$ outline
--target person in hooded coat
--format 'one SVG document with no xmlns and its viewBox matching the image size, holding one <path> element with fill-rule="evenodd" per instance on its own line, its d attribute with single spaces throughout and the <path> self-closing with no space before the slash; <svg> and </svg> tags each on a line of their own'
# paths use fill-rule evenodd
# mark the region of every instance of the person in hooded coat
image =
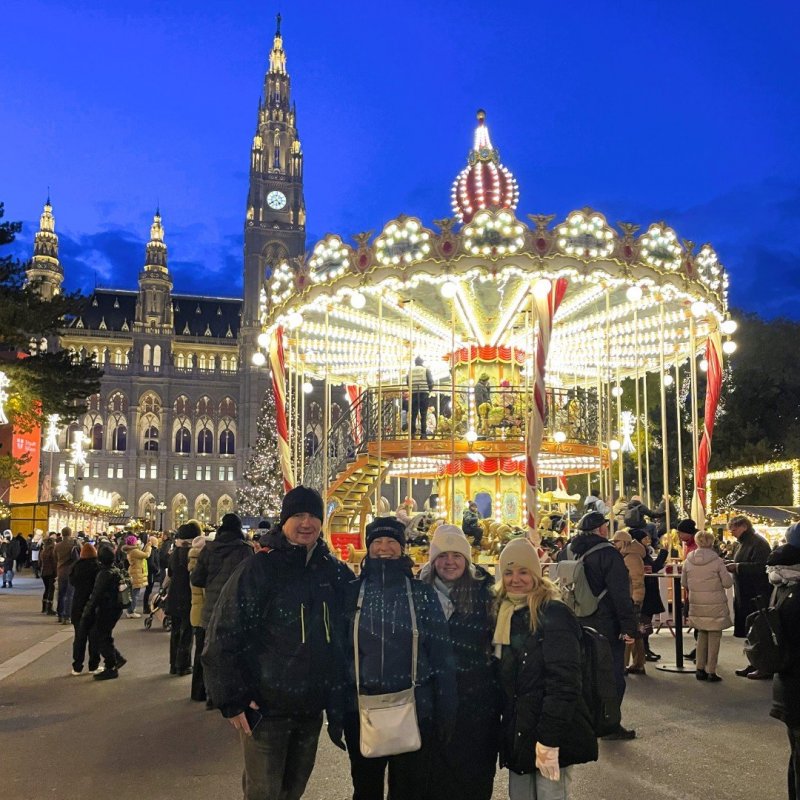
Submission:
<svg viewBox="0 0 800 800">
<path fill-rule="evenodd" d="M 645 566 L 644 562 L 647 552 L 645 547 L 638 538 L 633 538 L 633 531 L 620 530 L 615 533 L 611 540 L 623 557 L 628 572 L 630 583 L 630 593 L 638 629 L 641 625 L 641 610 L 645 595 Z M 625 654 L 626 674 L 646 674 L 645 665 L 645 647 L 640 631 L 638 630 L 634 642 L 625 646 Z M 639 529 L 632 529 L 645 535 L 646 531 Z"/>
<path fill-rule="evenodd" d="M 696 547 L 687 557 L 683 564 L 681 584 L 688 591 L 689 607 L 688 623 L 698 631 L 696 651 L 696 676 L 699 681 L 718 682 L 722 680 L 717 673 L 717 663 L 723 630 L 731 625 L 726 589 L 733 587 L 733 579 L 721 557 L 713 550 L 714 536 L 711 532 L 699 531 L 694 536 Z"/>
<path fill-rule="evenodd" d="M 175 540 L 175 546 L 170 555 L 167 570 L 169 585 L 164 611 L 171 618 L 170 639 L 170 674 L 182 676 L 192 673 L 191 659 L 192 639 L 192 628 L 190 619 L 192 595 L 188 565 L 189 550 L 195 537 L 202 535 L 202 528 L 197 520 L 189 520 L 178 528 Z"/>
<path fill-rule="evenodd" d="M 56 544 L 56 533 L 50 533 L 42 548 L 40 556 L 40 572 L 43 583 L 42 608 L 40 612 L 49 615 L 57 615 L 53 607 L 57 566 L 57 562 L 55 550 Z"/>
<path fill-rule="evenodd" d="M 93 617 L 83 620 L 83 611 L 91 595 L 100 566 L 97 560 L 97 552 L 93 545 L 87 542 L 82 545 L 79 559 L 72 567 L 69 578 L 74 591 L 71 612 L 71 621 L 75 631 L 73 645 L 72 675 L 76 676 L 82 674 L 87 642 L 89 646 L 88 671 L 93 672 L 99 668 L 100 656 L 95 638 L 89 635 L 94 621 Z"/>
<path fill-rule="evenodd" d="M 471 547 L 461 529 L 454 525 L 442 524 L 435 529 L 430 545 L 429 560 L 419 573 L 419 579 L 433 586 L 446 618 L 455 660 L 458 709 L 452 737 L 446 742 L 435 740 L 432 753 L 429 784 L 425 797 L 431 800 L 452 796 L 467 800 L 490 800 L 492 793 L 499 745 L 500 695 L 497 677 L 497 663 L 492 654 L 492 635 L 494 631 L 494 578 L 481 567 L 472 563 Z"/>
<path fill-rule="evenodd" d="M 786 530 L 786 544 L 775 549 L 768 558 L 767 565 L 768 580 L 774 588 L 773 605 L 778 610 L 782 634 L 781 646 L 786 657 L 786 667 L 775 674 L 773 679 L 771 716 L 783 722 L 786 727 L 790 745 L 790 756 L 787 774 L 789 800 L 796 800 L 800 795 L 800 523 L 795 523 Z"/>
<path fill-rule="evenodd" d="M 205 639 L 205 630 L 201 625 L 202 612 L 204 604 L 204 589 L 191 585 L 191 600 L 190 621 L 194 638 L 194 659 L 192 667 L 192 682 L 190 695 L 191 699 L 199 702 L 208 701 L 204 683 L 201 657 Z M 205 536 L 199 535 L 193 540 L 188 553 L 188 569 L 191 574 L 207 541 Z"/>
<path fill-rule="evenodd" d="M 131 601 L 126 614 L 126 618 L 140 618 L 141 615 L 136 612 L 137 601 L 142 588 L 147 587 L 148 561 L 153 546 L 157 546 L 157 538 L 151 535 L 143 548 L 138 537 L 130 533 L 125 539 L 125 543 L 121 550 L 128 563 L 128 571 L 132 584 Z"/>
</svg>

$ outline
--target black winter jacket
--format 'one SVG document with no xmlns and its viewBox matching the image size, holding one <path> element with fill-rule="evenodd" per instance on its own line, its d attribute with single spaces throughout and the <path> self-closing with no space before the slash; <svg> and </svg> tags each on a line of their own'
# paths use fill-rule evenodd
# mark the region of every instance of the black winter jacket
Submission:
<svg viewBox="0 0 800 800">
<path fill-rule="evenodd" d="M 665 610 L 661 597 L 660 590 L 659 578 L 648 577 L 645 573 L 644 584 L 645 582 L 645 594 L 641 610 L 642 615 L 656 615 L 664 612 Z M 668 556 L 668 550 L 662 549 L 654 559 L 648 551 L 644 558 L 644 565 L 651 567 L 652 574 L 660 572 L 664 565 Z"/>
<path fill-rule="evenodd" d="M 326 706 L 339 663 L 333 626 L 341 611 L 341 599 L 344 588 L 354 577 L 351 571 L 331 553 L 323 540 L 318 541 L 308 560 L 306 548 L 293 545 L 281 535 L 276 547 L 268 553 L 260 553 L 241 562 L 222 589 L 209 621 L 202 659 L 206 684 L 216 706 L 229 718 L 240 713 L 254 700 L 265 717 L 317 717 Z"/>
<path fill-rule="evenodd" d="M 118 567 L 100 565 L 91 594 L 83 609 L 82 621 L 90 622 L 94 614 L 98 625 L 112 624 L 121 616 L 122 608 L 119 602 L 119 587 L 122 576 Z"/>
<path fill-rule="evenodd" d="M 343 692 L 337 693 L 336 714 L 354 713 L 357 708 L 354 659 L 354 618 L 361 584 L 366 585 L 359 628 L 359 663 L 361 691 L 370 695 L 390 693 L 408 689 L 411 685 L 412 626 L 406 588 L 406 578 L 410 581 L 419 635 L 418 644 L 416 704 L 419 721 L 435 722 L 440 728 L 452 725 L 457 707 L 454 659 L 445 617 L 435 592 L 430 585 L 413 579 L 410 559 L 374 559 L 367 557 L 364 562 L 359 579 L 348 587 L 343 618 L 342 648 L 346 665 L 346 676 Z"/>
<path fill-rule="evenodd" d="M 511 626 L 511 645 L 503 647 L 500 665 L 500 681 L 504 697 L 502 727 L 501 764 L 520 774 L 535 772 L 535 746 L 537 742 L 549 747 L 559 747 L 559 763 L 561 767 L 597 760 L 598 754 L 597 742 L 582 694 L 581 673 L 581 627 L 573 613 L 562 603 L 554 601 L 544 605 L 540 612 L 540 622 L 536 632 L 531 632 L 529 610 L 525 608 L 513 614 Z"/>
<path fill-rule="evenodd" d="M 733 561 L 737 566 L 734 575 L 734 635 L 740 638 L 746 637 L 746 617 L 755 610 L 752 600 L 760 596 L 767 602 L 771 594 L 771 587 L 767 578 L 766 567 L 771 550 L 769 544 L 765 538 L 754 532 L 747 531 L 740 536 L 734 554 Z"/>
<path fill-rule="evenodd" d="M 192 540 L 177 539 L 169 558 L 167 572 L 170 579 L 168 589 L 167 597 L 164 608 L 165 614 L 178 618 L 188 618 L 191 610 L 191 592 L 190 575 L 188 569 L 188 555 Z"/>
<path fill-rule="evenodd" d="M 254 555 L 253 549 L 247 544 L 241 531 L 220 530 L 214 540 L 206 543 L 191 574 L 191 584 L 196 587 L 205 589 L 205 597 L 200 627 L 208 628 L 211 615 L 223 587 L 241 562 Z"/>
<path fill-rule="evenodd" d="M 599 602 L 597 611 L 592 615 L 580 619 L 581 624 L 595 629 L 612 642 L 618 639 L 621 633 L 634 637 L 637 633 L 637 626 L 630 594 L 630 582 L 629 575 L 622 556 L 613 545 L 596 550 L 584 560 L 584 571 L 593 595 L 598 596 L 607 588 L 607 593 Z M 575 556 L 580 556 L 596 545 L 609 542 L 597 534 L 576 534 L 569 543 L 569 550 Z M 571 558 L 566 547 L 559 556 L 559 560 Z"/>
<path fill-rule="evenodd" d="M 790 657 L 788 669 L 773 676 L 773 702 L 770 715 L 782 721 L 790 728 L 796 729 L 800 728 L 800 582 L 796 581 L 779 585 L 776 592 L 775 606 L 778 610 L 785 646 Z M 787 565 L 800 566 L 800 550 L 787 544 L 776 549 L 771 555 L 768 561 L 768 565 Z"/>
<path fill-rule="evenodd" d="M 79 559 L 73 566 L 70 573 L 69 582 L 74 588 L 74 592 L 71 613 L 71 623 L 76 626 L 80 621 L 85 607 L 91 595 L 100 566 L 96 558 L 89 559 Z"/>
</svg>

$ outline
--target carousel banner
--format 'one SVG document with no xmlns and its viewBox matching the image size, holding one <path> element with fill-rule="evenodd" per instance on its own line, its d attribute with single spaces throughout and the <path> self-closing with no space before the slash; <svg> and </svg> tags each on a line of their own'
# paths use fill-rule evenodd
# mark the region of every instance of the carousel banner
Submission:
<svg viewBox="0 0 800 800">
<path fill-rule="evenodd" d="M 527 524 L 531 535 L 536 531 L 538 508 L 538 457 L 541 447 L 545 424 L 546 410 L 545 372 L 551 337 L 554 316 L 566 292 L 568 284 L 566 278 L 560 278 L 553 282 L 548 293 L 540 295 L 534 292 L 538 323 L 538 331 L 535 362 L 534 391 L 534 401 L 529 420 L 527 435 L 526 488 Z"/>
<path fill-rule="evenodd" d="M 285 366 L 283 340 L 283 327 L 279 325 L 271 339 L 269 356 L 276 414 L 276 425 L 278 436 L 278 445 L 281 468 L 284 482 L 284 488 L 287 492 L 295 486 L 295 479 L 291 462 L 291 453 L 289 443 L 289 436 L 286 412 L 286 395 Z"/>
<path fill-rule="evenodd" d="M 708 365 L 704 417 L 704 429 L 699 443 L 695 481 L 692 503 L 692 517 L 699 529 L 704 529 L 707 512 L 706 482 L 711 452 L 711 444 L 717 409 L 721 391 L 723 364 L 721 338 L 718 332 L 713 332 L 708 338 L 706 348 L 706 358 Z"/>
</svg>

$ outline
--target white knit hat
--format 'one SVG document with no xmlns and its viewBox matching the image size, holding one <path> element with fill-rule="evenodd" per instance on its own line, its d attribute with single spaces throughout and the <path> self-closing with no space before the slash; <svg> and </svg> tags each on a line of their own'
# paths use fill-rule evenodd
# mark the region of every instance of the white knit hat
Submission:
<svg viewBox="0 0 800 800">
<path fill-rule="evenodd" d="M 433 563 L 439 555 L 446 552 L 454 552 L 459 553 L 464 556 L 469 564 L 472 560 L 472 556 L 470 544 L 467 539 L 462 530 L 457 526 L 449 524 L 442 524 L 437 527 L 431 540 L 429 554 L 429 562 Z"/>
<path fill-rule="evenodd" d="M 499 562 L 495 573 L 496 583 L 500 583 L 505 570 L 513 566 L 526 567 L 534 574 L 541 578 L 542 574 L 541 566 L 537 551 L 530 541 L 524 537 L 520 537 L 511 540 L 501 552 Z"/>
</svg>

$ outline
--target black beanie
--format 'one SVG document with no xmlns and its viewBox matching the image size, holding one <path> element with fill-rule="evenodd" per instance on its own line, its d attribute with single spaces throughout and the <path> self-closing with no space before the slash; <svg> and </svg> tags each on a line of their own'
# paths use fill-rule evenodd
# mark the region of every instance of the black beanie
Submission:
<svg viewBox="0 0 800 800">
<path fill-rule="evenodd" d="M 114 561 L 114 552 L 110 547 L 102 546 L 99 550 L 98 555 L 98 559 L 101 565 L 110 566 Z"/>
<path fill-rule="evenodd" d="M 218 530 L 224 530 L 241 531 L 242 527 L 241 519 L 235 513 L 226 513 L 222 518 L 221 523 Z"/>
<path fill-rule="evenodd" d="M 391 538 L 397 541 L 403 549 L 406 546 L 405 525 L 395 517 L 386 516 L 388 517 L 378 517 L 366 526 L 366 544 L 368 548 L 375 539 L 383 537 Z"/>
<path fill-rule="evenodd" d="M 324 509 L 322 497 L 316 490 L 301 485 L 292 489 L 284 496 L 279 523 L 280 527 L 292 516 L 299 513 L 307 513 L 318 518 L 322 523 L 324 519 Z"/>
</svg>

